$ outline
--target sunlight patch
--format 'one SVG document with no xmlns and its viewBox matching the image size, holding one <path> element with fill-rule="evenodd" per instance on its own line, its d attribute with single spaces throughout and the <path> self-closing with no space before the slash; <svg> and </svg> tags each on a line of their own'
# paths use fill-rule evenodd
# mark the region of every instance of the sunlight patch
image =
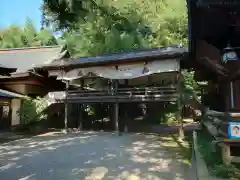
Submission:
<svg viewBox="0 0 240 180">
<path fill-rule="evenodd" d="M 85 180 L 99 180 L 103 179 L 106 174 L 107 174 L 108 170 L 107 168 L 103 167 L 98 167 L 94 169 L 89 176 L 86 177 Z"/>
<path fill-rule="evenodd" d="M 3 171 L 11 168 L 17 164 L 15 163 L 10 163 L 8 164 L 7 164 L 3 166 L 0 167 L 0 171 Z"/>
<path fill-rule="evenodd" d="M 31 174 L 31 175 L 18 179 L 21 180 L 31 180 L 33 176 L 37 175 L 35 174 Z"/>
</svg>

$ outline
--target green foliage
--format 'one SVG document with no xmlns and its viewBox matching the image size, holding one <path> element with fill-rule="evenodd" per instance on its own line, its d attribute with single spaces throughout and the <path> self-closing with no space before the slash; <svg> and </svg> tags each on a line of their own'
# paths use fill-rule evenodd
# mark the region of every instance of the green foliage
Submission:
<svg viewBox="0 0 240 180">
<path fill-rule="evenodd" d="M 44 119 L 46 116 L 43 111 L 47 106 L 47 101 L 43 98 L 39 98 L 39 97 L 35 99 L 29 98 L 23 100 L 21 108 L 19 111 L 22 123 L 24 124 L 28 124 L 34 121 L 38 121 Z"/>
<path fill-rule="evenodd" d="M 177 113 L 178 112 L 168 112 L 166 113 L 165 113 L 163 118 L 164 118 L 163 122 L 164 122 L 168 125 L 174 125 L 178 124 Z"/>
<path fill-rule="evenodd" d="M 83 24 L 78 24 L 78 28 L 75 30 L 73 30 L 69 33 L 65 33 L 64 37 L 68 46 L 70 52 L 73 57 L 88 56 L 96 56 L 100 54 L 118 52 L 123 52 L 132 49 L 137 49 L 141 47 L 147 47 L 147 43 L 141 34 L 134 35 L 134 32 L 119 32 L 116 28 L 111 26 L 104 18 L 99 18 L 91 22 Z"/>
<path fill-rule="evenodd" d="M 213 140 L 213 139 L 209 133 L 204 129 L 200 131 L 199 131 L 197 140 L 198 142 L 199 150 L 201 154 L 207 165 L 211 175 L 216 176 L 222 178 L 230 178 L 235 180 L 240 179 L 240 171 L 238 167 L 234 165 L 224 165 L 222 162 L 221 155 L 221 151 L 220 147 L 216 147 L 216 150 L 214 151 L 211 145 L 211 143 Z"/>
<path fill-rule="evenodd" d="M 63 40 L 65 39 L 72 57 L 87 56 L 92 56 L 115 52 L 127 51 L 132 49 L 136 49 L 152 47 L 160 47 L 179 44 L 187 45 L 187 19 L 186 0 L 160 0 L 158 1 L 154 0 L 144 1 L 134 0 L 130 1 L 126 0 L 119 1 L 111 0 L 88 0 L 84 1 L 78 0 L 44 0 L 43 11 L 45 26 L 50 25 L 55 28 L 64 32 Z"/>
<path fill-rule="evenodd" d="M 17 48 L 28 47 L 45 46 L 56 45 L 57 41 L 53 34 L 50 30 L 45 29 L 41 30 L 38 33 L 37 31 L 33 24 L 31 20 L 27 19 L 26 23 L 24 28 L 14 25 L 11 26 L 6 29 L 0 29 L 0 48 Z"/>
<path fill-rule="evenodd" d="M 55 26 L 58 29 L 63 29 L 68 28 L 70 27 L 72 23 L 84 18 L 84 17 L 88 11 L 86 6 L 86 8 L 83 6 L 85 5 L 89 2 L 91 2 L 91 0 L 44 0 L 43 3 L 42 10 L 43 14 L 43 18 L 42 23 L 47 26 L 50 24 Z"/>
<path fill-rule="evenodd" d="M 178 123 L 178 108 L 177 103 L 159 103 L 155 104 L 153 103 L 149 103 L 147 106 L 148 111 L 147 109 L 148 114 L 146 120 L 147 123 L 157 124 L 158 125 L 160 124 L 173 125 Z"/>
<path fill-rule="evenodd" d="M 189 72 L 185 70 L 183 70 L 182 73 L 183 80 L 182 83 L 183 90 L 182 97 L 182 103 L 185 104 L 191 103 L 191 101 L 200 101 L 199 92 L 200 92 L 200 88 L 196 81 L 194 79 L 194 72 Z"/>
</svg>

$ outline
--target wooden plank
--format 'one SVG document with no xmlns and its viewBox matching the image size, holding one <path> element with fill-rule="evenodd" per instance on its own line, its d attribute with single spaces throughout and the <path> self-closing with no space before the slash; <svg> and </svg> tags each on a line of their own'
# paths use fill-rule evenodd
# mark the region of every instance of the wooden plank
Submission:
<svg viewBox="0 0 240 180">
<path fill-rule="evenodd" d="M 121 95 L 119 96 L 124 95 L 167 95 L 176 94 L 176 92 L 118 92 L 117 95 Z M 105 92 L 107 93 L 73 93 L 75 94 L 71 93 L 70 92 L 69 96 L 74 96 L 72 97 L 77 96 L 98 96 L 111 95 L 111 93 L 109 92 Z"/>
<path fill-rule="evenodd" d="M 117 95 L 113 96 L 115 95 L 110 96 L 112 95 L 100 96 L 73 96 L 73 97 L 69 95 L 68 94 L 68 99 L 127 99 L 125 98 L 130 99 L 144 99 L 148 98 L 148 99 L 165 98 L 176 98 L 180 97 L 176 94 L 172 94 L 174 95 L 134 95 L 130 96 L 126 95 L 119 96 L 121 95 Z"/>
<path fill-rule="evenodd" d="M 230 143 L 240 143 L 240 139 L 231 139 L 225 138 L 224 137 L 223 142 Z"/>
<path fill-rule="evenodd" d="M 177 90 L 177 87 L 173 86 L 165 86 L 161 87 L 152 87 L 136 88 L 120 88 L 119 87 L 118 92 L 121 91 L 137 91 L 144 90 L 142 91 L 160 90 L 162 91 L 167 90 Z M 87 92 L 97 92 L 108 91 L 108 89 L 103 89 L 99 90 L 95 89 L 96 90 L 70 90 L 69 93 Z"/>
<path fill-rule="evenodd" d="M 162 97 L 148 98 L 150 97 L 141 98 L 137 97 L 133 98 L 125 97 L 127 98 L 103 98 L 99 97 L 101 98 L 70 98 L 67 100 L 71 101 L 75 101 L 73 100 L 80 101 L 97 101 L 101 102 L 108 101 L 106 102 L 112 101 L 116 101 L 116 100 L 124 102 L 131 102 L 135 101 L 142 102 L 147 101 L 151 102 L 158 101 L 164 101 L 168 102 L 170 101 L 174 101 L 179 98 L 175 97 Z M 63 102 L 65 101 L 64 99 Z"/>
<path fill-rule="evenodd" d="M 139 102 L 174 102 L 178 99 L 176 98 L 156 98 L 152 99 L 146 98 L 125 98 L 123 99 L 118 99 L 118 102 L 124 103 Z M 99 103 L 97 102 L 102 103 L 109 103 L 114 102 L 117 100 L 114 98 L 109 99 L 97 98 L 99 99 L 94 98 L 90 99 L 91 98 L 85 99 L 79 99 L 73 98 L 75 99 L 68 99 L 68 102 L 71 103 Z M 57 102 L 59 103 L 64 102 L 64 100 L 60 101 Z"/>
<path fill-rule="evenodd" d="M 213 136 L 215 140 L 219 134 L 217 128 L 216 127 L 212 125 L 212 123 L 208 121 L 204 121 L 203 124 L 207 129 L 208 131 L 211 135 L 212 136 Z"/>
<path fill-rule="evenodd" d="M 211 110 L 207 110 L 206 113 L 206 115 L 217 116 L 224 116 L 229 115 L 231 117 L 240 117 L 240 113 L 230 112 L 226 112 L 228 113 L 224 112 L 217 111 Z"/>
<path fill-rule="evenodd" d="M 161 90 L 155 89 L 141 89 L 137 90 L 120 90 L 116 92 L 118 93 L 122 93 L 129 92 L 136 93 L 143 92 L 141 93 L 150 92 L 157 92 L 155 93 L 160 92 L 175 92 L 178 90 L 172 89 Z M 79 91 L 69 91 L 69 94 L 87 94 L 102 93 L 108 93 L 111 91 L 107 90 L 83 90 Z"/>
</svg>

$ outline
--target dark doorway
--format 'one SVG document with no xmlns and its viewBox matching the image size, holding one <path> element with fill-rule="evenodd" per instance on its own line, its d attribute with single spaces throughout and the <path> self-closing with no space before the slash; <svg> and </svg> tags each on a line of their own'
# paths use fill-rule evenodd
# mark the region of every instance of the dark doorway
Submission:
<svg viewBox="0 0 240 180">
<path fill-rule="evenodd" d="M 0 104 L 0 129 L 3 130 L 8 130 L 10 128 L 11 124 L 10 112 L 10 108 L 9 104 Z"/>
</svg>

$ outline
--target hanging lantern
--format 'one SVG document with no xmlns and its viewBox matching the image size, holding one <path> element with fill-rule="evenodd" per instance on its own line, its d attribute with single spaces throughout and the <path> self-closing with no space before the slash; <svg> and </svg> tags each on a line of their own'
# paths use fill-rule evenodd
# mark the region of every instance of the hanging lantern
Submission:
<svg viewBox="0 0 240 180">
<path fill-rule="evenodd" d="M 225 49 L 224 47 L 224 54 L 223 52 L 222 62 L 226 63 L 230 61 L 234 61 L 239 60 L 237 53 L 236 54 L 235 49 L 230 46 L 230 42 Z"/>
</svg>

